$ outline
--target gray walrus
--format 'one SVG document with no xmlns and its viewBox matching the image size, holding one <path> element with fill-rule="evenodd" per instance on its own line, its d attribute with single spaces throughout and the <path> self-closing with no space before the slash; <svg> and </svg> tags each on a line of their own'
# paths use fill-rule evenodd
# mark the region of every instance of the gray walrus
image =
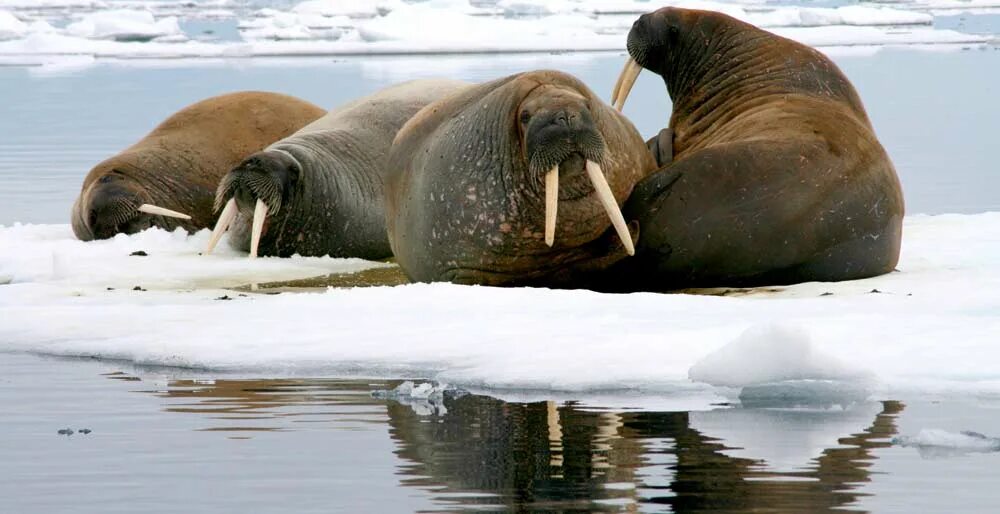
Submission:
<svg viewBox="0 0 1000 514">
<path fill-rule="evenodd" d="M 746 286 L 862 278 L 890 272 L 898 262 L 904 202 L 895 168 L 877 139 L 858 94 L 840 70 L 828 58 L 812 48 L 775 35 L 720 13 L 667 7 L 640 17 L 629 32 L 627 47 L 631 57 L 616 86 L 612 100 L 620 109 L 642 67 L 662 76 L 674 106 L 668 128 L 648 143 L 663 167 L 636 187 L 625 208 L 627 219 L 638 220 L 642 235 L 637 256 L 618 269 L 632 278 L 625 287 L 632 290 L 733 285 Z"/>
<path fill-rule="evenodd" d="M 426 79 L 412 81 L 390 87 L 337 108 L 288 137 L 247 158 L 224 177 L 217 188 L 216 209 L 222 211 L 207 250 L 211 251 L 225 230 L 230 227 L 230 244 L 256 258 L 258 254 L 285 257 L 293 255 L 347 257 L 379 259 L 391 256 L 385 225 L 383 186 L 390 146 L 398 130 L 418 111 L 429 103 L 468 86 L 464 81 Z"/>
<path fill-rule="evenodd" d="M 75 235 L 82 240 L 105 239 L 120 233 L 134 233 L 155 225 L 171 231 L 179 226 L 192 232 L 211 226 L 214 216 L 212 207 L 216 187 L 222 176 L 245 157 L 286 136 L 324 114 L 324 110 L 310 103 L 286 95 L 264 92 L 239 92 L 210 98 L 189 106 L 172 115 L 141 140 L 118 154 L 96 165 L 86 176 L 71 213 L 71 222 Z"/>
<path fill-rule="evenodd" d="M 633 185 L 656 167 L 638 132 L 626 118 L 596 97 L 580 80 L 556 71 L 537 71 L 518 74 L 478 85 L 427 106 L 401 129 L 391 149 L 386 211 L 390 242 L 398 263 L 411 280 L 500 285 L 575 285 L 581 276 L 604 269 L 632 252 L 632 235 L 618 207 L 631 192 Z"/>
</svg>

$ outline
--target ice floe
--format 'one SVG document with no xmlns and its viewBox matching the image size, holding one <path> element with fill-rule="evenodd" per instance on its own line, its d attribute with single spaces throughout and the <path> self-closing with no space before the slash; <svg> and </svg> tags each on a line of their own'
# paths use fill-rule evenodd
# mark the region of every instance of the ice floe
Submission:
<svg viewBox="0 0 1000 514">
<path fill-rule="evenodd" d="M 144 10 L 129 10 L 124 9 L 98 12 L 86 15 L 79 21 L 69 24 L 66 28 L 67 35 L 91 39 L 108 39 L 116 41 L 134 41 L 141 42 L 173 36 L 186 39 L 180 28 L 176 17 L 170 17 L 155 19 L 151 12 Z"/>
<path fill-rule="evenodd" d="M 218 287 L 357 270 L 384 264 L 328 259 L 247 259 L 231 250 L 207 257 L 198 255 L 208 235 L 154 230 L 101 242 L 74 241 L 68 227 L 47 225 L 0 227 L 0 274 L 11 282 L 0 287 L 0 349 L 122 359 L 139 363 L 289 373 L 347 373 L 432 379 L 469 389 L 652 392 L 688 398 L 705 407 L 736 388 L 743 402 L 766 402 L 783 397 L 817 408 L 858 401 L 875 392 L 1000 392 L 1000 366 L 995 347 L 1000 321 L 1000 212 L 975 215 L 912 216 L 906 220 L 903 253 L 898 272 L 867 280 L 713 292 L 719 295 L 671 294 L 606 295 L 592 292 L 537 289 L 504 289 L 433 284 L 329 290 L 313 293 L 239 296 Z M 142 249 L 147 257 L 129 255 Z M 227 294 L 233 301 L 215 301 Z"/>
<path fill-rule="evenodd" d="M 931 45 L 982 45 L 994 37 L 934 28 L 934 9 L 949 9 L 949 0 L 821 7 L 703 0 L 676 0 L 669 2 L 595 0 L 508 0 L 471 2 L 467 0 L 362 0 L 340 1 L 309 0 L 292 5 L 262 0 L 238 4 L 222 0 L 197 4 L 181 1 L 156 2 L 139 0 L 108 3 L 67 0 L 35 5 L 17 0 L 0 0 L 0 64 L 23 64 L 33 55 L 39 65 L 57 55 L 87 55 L 97 58 L 199 58 L 314 55 L 421 54 L 456 53 L 623 51 L 626 33 L 638 15 L 664 5 L 717 10 L 810 45 L 825 48 Z M 178 20 L 203 17 L 230 19 L 239 28 L 240 40 L 190 41 L 195 37 L 184 33 Z M 1000 0 L 973 0 L 978 9 L 987 8 Z M 96 45 L 94 39 L 108 44 Z"/>
<path fill-rule="evenodd" d="M 970 431 L 954 432 L 938 429 L 923 429 L 913 436 L 900 436 L 893 439 L 894 444 L 906 447 L 915 447 L 921 450 L 922 454 L 932 457 L 949 455 L 961 453 L 986 452 L 1000 452 L 1000 438 L 989 437 L 980 433 Z"/>
</svg>

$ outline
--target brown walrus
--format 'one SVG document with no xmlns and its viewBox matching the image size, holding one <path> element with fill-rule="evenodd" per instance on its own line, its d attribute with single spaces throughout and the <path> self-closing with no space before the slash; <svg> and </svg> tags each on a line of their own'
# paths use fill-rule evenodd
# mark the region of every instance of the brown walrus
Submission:
<svg viewBox="0 0 1000 514">
<path fill-rule="evenodd" d="M 625 208 L 627 219 L 638 220 L 641 237 L 637 256 L 618 268 L 633 279 L 628 289 L 671 289 L 700 286 L 781 284 L 808 281 L 833 281 L 868 277 L 892 271 L 898 260 L 904 203 L 895 169 L 877 139 L 858 94 L 840 70 L 828 58 L 812 48 L 765 31 L 720 13 L 667 7 L 640 17 L 629 32 L 627 48 L 631 58 L 617 84 L 612 100 L 620 109 L 642 67 L 662 76 L 674 106 L 668 129 L 648 143 L 663 167 L 636 187 Z"/>
<path fill-rule="evenodd" d="M 134 233 L 155 225 L 171 231 L 178 227 L 194 231 L 211 226 L 214 220 L 213 205 L 216 187 L 222 177 L 245 157 L 288 135 L 324 114 L 325 110 L 310 103 L 285 95 L 263 92 L 239 92 L 209 98 L 187 107 L 171 116 L 140 141 L 116 155 L 96 165 L 86 176 L 71 213 L 71 222 L 75 235 L 82 240 L 105 239 L 120 233 Z"/>
<path fill-rule="evenodd" d="M 656 167 L 637 130 L 625 117 L 601 101 L 578 79 L 556 71 L 537 71 L 513 75 L 469 88 L 431 104 L 416 114 L 398 133 L 390 153 L 386 198 L 387 225 L 392 249 L 402 269 L 412 280 L 501 285 L 573 285 L 581 275 L 604 269 L 633 252 L 631 234 L 618 207 L 636 183 Z"/>
</svg>

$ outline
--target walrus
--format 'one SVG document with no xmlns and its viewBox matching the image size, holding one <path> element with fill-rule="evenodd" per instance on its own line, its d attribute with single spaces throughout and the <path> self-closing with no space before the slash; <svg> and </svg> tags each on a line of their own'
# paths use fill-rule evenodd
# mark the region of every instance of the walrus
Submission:
<svg viewBox="0 0 1000 514">
<path fill-rule="evenodd" d="M 619 207 L 637 182 L 655 169 L 655 163 L 637 130 L 624 116 L 600 100 L 580 80 L 560 72 L 543 70 L 517 74 L 477 85 L 428 105 L 407 122 L 396 137 L 390 155 L 385 210 L 391 247 L 399 265 L 411 280 L 423 282 L 446 281 L 465 284 L 574 286 L 588 274 L 599 271 L 633 253 L 634 227 L 628 227 Z"/>
<path fill-rule="evenodd" d="M 661 168 L 637 185 L 624 208 L 628 220 L 637 220 L 642 235 L 637 257 L 620 265 L 633 289 L 675 289 L 685 287 L 742 286 L 856 279 L 892 272 L 898 260 L 904 204 L 899 179 L 887 154 L 879 142 L 856 90 L 835 64 L 816 50 L 720 13 L 668 7 L 639 17 L 626 39 L 629 59 L 614 90 L 612 102 L 620 109 L 642 67 L 662 76 L 673 105 L 669 127 L 648 142 Z"/>
<path fill-rule="evenodd" d="M 215 208 L 222 211 L 206 251 L 210 253 L 226 229 L 230 228 L 230 245 L 255 257 L 262 255 L 285 257 L 293 255 L 383 259 L 392 255 L 385 226 L 384 201 L 384 183 L 390 146 L 397 132 L 412 116 L 429 103 L 471 85 L 457 80 L 423 79 L 399 84 L 341 106 L 289 136 L 250 156 L 224 176 L 218 186 Z"/>
<path fill-rule="evenodd" d="M 71 213 L 71 222 L 74 233 L 81 240 L 107 239 L 118 233 L 133 233 L 155 226 L 170 230 L 181 227 L 190 232 L 211 226 L 214 220 L 213 203 L 216 186 L 225 173 L 247 156 L 284 137 L 324 114 L 325 110 L 308 102 L 282 94 L 250 91 L 215 96 L 186 107 L 169 117 L 141 140 L 118 154 L 96 165 L 86 176 Z"/>
</svg>

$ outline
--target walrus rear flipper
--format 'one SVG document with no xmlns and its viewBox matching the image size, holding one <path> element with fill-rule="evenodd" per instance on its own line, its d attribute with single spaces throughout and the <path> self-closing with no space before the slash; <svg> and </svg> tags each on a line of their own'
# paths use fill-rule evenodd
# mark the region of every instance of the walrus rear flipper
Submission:
<svg viewBox="0 0 1000 514">
<path fill-rule="evenodd" d="M 867 164 L 842 161 L 847 157 L 832 155 L 821 142 L 785 141 L 746 141 L 720 145 L 690 154 L 638 183 L 625 207 L 627 219 L 638 219 L 643 232 L 634 262 L 627 262 L 630 289 L 667 290 L 686 287 L 747 286 L 819 280 L 826 281 L 862 278 L 892 271 L 898 259 L 901 224 L 899 198 L 886 197 L 877 183 L 867 188 L 849 179 L 853 167 Z M 820 174 L 808 172 L 813 169 L 845 170 Z"/>
<path fill-rule="evenodd" d="M 673 130 L 668 127 L 661 130 L 658 135 L 647 141 L 647 145 L 657 163 L 657 166 L 661 168 L 673 162 Z"/>
</svg>

